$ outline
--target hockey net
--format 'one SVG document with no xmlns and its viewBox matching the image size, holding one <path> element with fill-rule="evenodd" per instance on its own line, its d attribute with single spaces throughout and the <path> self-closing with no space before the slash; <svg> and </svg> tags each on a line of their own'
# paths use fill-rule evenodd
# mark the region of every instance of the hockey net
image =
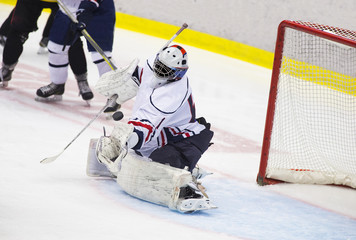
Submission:
<svg viewBox="0 0 356 240">
<path fill-rule="evenodd" d="M 272 184 L 280 182 L 345 185 L 356 189 L 356 32 L 334 27 L 298 21 L 285 21 L 280 24 L 277 37 L 273 70 L 260 165 L 257 181 L 260 185 Z"/>
</svg>

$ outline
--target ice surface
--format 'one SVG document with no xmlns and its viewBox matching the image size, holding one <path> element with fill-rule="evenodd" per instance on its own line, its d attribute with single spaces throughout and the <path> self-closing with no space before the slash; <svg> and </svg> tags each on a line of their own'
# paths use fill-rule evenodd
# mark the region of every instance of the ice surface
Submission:
<svg viewBox="0 0 356 240">
<path fill-rule="evenodd" d="M 55 162 L 47 164 L 38 163 L 44 158 L 58 154 L 95 115 L 105 103 L 105 99 L 97 94 L 89 107 L 79 96 L 74 76 L 70 73 L 62 103 L 43 103 L 34 101 L 36 89 L 48 83 L 47 55 L 37 55 L 41 33 L 47 15 L 43 14 L 39 22 L 40 30 L 30 35 L 8 88 L 0 90 L 0 239 L 8 240 L 23 239 L 96 239 L 178 239 L 319 239 L 356 239 L 356 190 L 331 186 L 284 184 L 262 187 L 258 186 L 255 181 L 258 170 L 268 96 L 271 71 L 241 61 L 187 46 L 190 68 L 188 72 L 194 93 L 198 116 L 204 116 L 211 122 L 215 133 L 214 144 L 200 161 L 200 165 L 215 173 L 202 181 L 212 201 L 219 209 L 191 214 L 183 214 L 131 197 L 123 192 L 113 180 L 93 179 L 85 175 L 87 153 L 90 139 L 101 136 L 104 125 L 110 133 L 113 121 L 107 121 L 104 115 L 92 124 Z M 143 62 L 167 41 L 116 28 L 114 56 L 117 66 L 124 66 L 137 56 Z M 98 77 L 97 69 L 91 62 L 91 57 L 87 54 L 89 66 L 89 81 L 93 86 Z M 1 3 L 0 22 L 4 20 L 12 7 Z M 130 113 L 131 101 L 122 107 L 126 120 Z"/>
</svg>

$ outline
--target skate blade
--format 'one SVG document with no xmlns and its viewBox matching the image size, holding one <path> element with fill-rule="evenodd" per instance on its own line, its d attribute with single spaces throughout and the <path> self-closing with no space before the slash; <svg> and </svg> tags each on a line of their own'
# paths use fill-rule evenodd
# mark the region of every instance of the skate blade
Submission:
<svg viewBox="0 0 356 240">
<path fill-rule="evenodd" d="M 39 47 L 38 52 L 37 50 L 37 54 L 41 55 L 46 54 L 48 53 L 48 49 L 44 47 Z"/>
<path fill-rule="evenodd" d="M 8 81 L 1 81 L 0 84 L 2 85 L 0 85 L 3 89 L 4 88 L 8 87 Z"/>
<path fill-rule="evenodd" d="M 63 97 L 62 99 L 62 95 L 54 95 L 46 98 L 38 96 L 35 97 L 35 100 L 39 102 L 55 102 L 62 101 Z"/>
<path fill-rule="evenodd" d="M 192 213 L 198 211 L 206 210 L 215 209 L 218 207 L 212 204 L 208 201 L 210 200 L 202 198 L 204 199 L 190 199 L 182 200 L 178 209 L 178 211 L 185 213 Z"/>
</svg>

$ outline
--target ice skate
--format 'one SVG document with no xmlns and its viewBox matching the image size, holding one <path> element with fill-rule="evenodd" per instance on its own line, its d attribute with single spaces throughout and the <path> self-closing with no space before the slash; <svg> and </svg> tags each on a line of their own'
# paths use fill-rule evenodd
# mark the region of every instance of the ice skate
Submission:
<svg viewBox="0 0 356 240">
<path fill-rule="evenodd" d="M 64 92 L 65 88 L 65 84 L 59 84 L 49 83 L 51 84 L 42 87 L 38 89 L 36 93 L 37 95 L 38 96 L 34 99 L 37 101 L 48 102 L 60 101 L 62 100 L 62 96 Z"/>
<path fill-rule="evenodd" d="M 217 208 L 215 205 L 211 204 L 209 198 L 201 192 L 198 188 L 195 183 L 191 182 L 185 187 L 181 188 L 179 198 L 180 199 L 177 205 L 177 210 L 181 212 L 188 213 L 190 213 L 203 210 L 215 209 Z"/>
<path fill-rule="evenodd" d="M 92 99 L 94 95 L 93 94 L 93 93 L 90 88 L 87 81 L 85 80 L 81 81 L 76 82 L 78 83 L 79 93 L 81 96 L 83 100 L 87 101 Z"/>
<path fill-rule="evenodd" d="M 6 87 L 8 86 L 8 82 L 11 80 L 12 76 L 12 72 L 13 72 L 15 67 L 17 63 L 16 61 L 16 63 L 9 65 L 3 63 L 2 68 L 0 70 L 0 82 L 2 87 Z"/>
<path fill-rule="evenodd" d="M 44 54 L 48 53 L 47 44 L 48 46 L 49 38 L 47 37 L 43 37 L 39 43 L 40 46 L 37 52 L 37 54 Z"/>
<path fill-rule="evenodd" d="M 48 53 L 48 49 L 45 47 L 40 46 L 38 50 L 37 49 L 37 54 L 41 55 L 46 54 Z"/>
<path fill-rule="evenodd" d="M 212 172 L 209 172 L 202 168 L 197 165 L 196 166 L 193 170 L 192 172 L 192 176 L 196 179 L 201 179 L 205 177 L 206 176 L 213 174 Z"/>
<path fill-rule="evenodd" d="M 86 73 L 79 75 L 75 75 L 75 77 L 77 80 L 77 82 L 79 90 L 79 95 L 81 95 L 82 99 L 86 101 L 90 106 L 89 101 L 90 100 L 94 97 L 94 96 L 92 91 L 89 86 L 87 79 L 87 73 Z"/>
</svg>

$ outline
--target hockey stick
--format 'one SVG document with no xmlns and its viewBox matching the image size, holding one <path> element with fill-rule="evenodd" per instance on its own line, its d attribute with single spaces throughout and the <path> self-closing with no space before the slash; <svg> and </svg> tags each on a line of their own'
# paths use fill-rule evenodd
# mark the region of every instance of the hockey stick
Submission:
<svg viewBox="0 0 356 240">
<path fill-rule="evenodd" d="M 184 23 L 180 29 L 173 35 L 171 39 L 169 39 L 167 43 L 161 48 L 159 52 L 161 52 L 164 48 L 168 47 L 168 46 L 181 32 L 188 27 L 188 24 L 186 23 Z"/>
<path fill-rule="evenodd" d="M 118 97 L 119 96 L 115 94 L 109 99 L 108 99 L 106 104 L 96 115 L 87 125 L 83 128 L 65 148 L 58 154 L 54 156 L 45 158 L 44 159 L 39 162 L 41 163 L 49 163 L 54 161 L 70 146 L 91 124 L 94 121 L 102 114 L 107 107 L 113 104 L 113 102 L 115 102 Z"/>
<path fill-rule="evenodd" d="M 95 49 L 103 58 L 108 64 L 111 68 L 112 70 L 116 70 L 117 68 L 113 63 L 106 55 L 104 52 L 89 34 L 86 30 L 87 29 L 83 29 L 81 32 L 82 34 L 87 40 Z M 65 12 L 72 22 L 77 23 L 79 22 L 77 20 L 73 15 L 61 0 L 57 0 L 57 1 L 60 6 Z"/>
</svg>

